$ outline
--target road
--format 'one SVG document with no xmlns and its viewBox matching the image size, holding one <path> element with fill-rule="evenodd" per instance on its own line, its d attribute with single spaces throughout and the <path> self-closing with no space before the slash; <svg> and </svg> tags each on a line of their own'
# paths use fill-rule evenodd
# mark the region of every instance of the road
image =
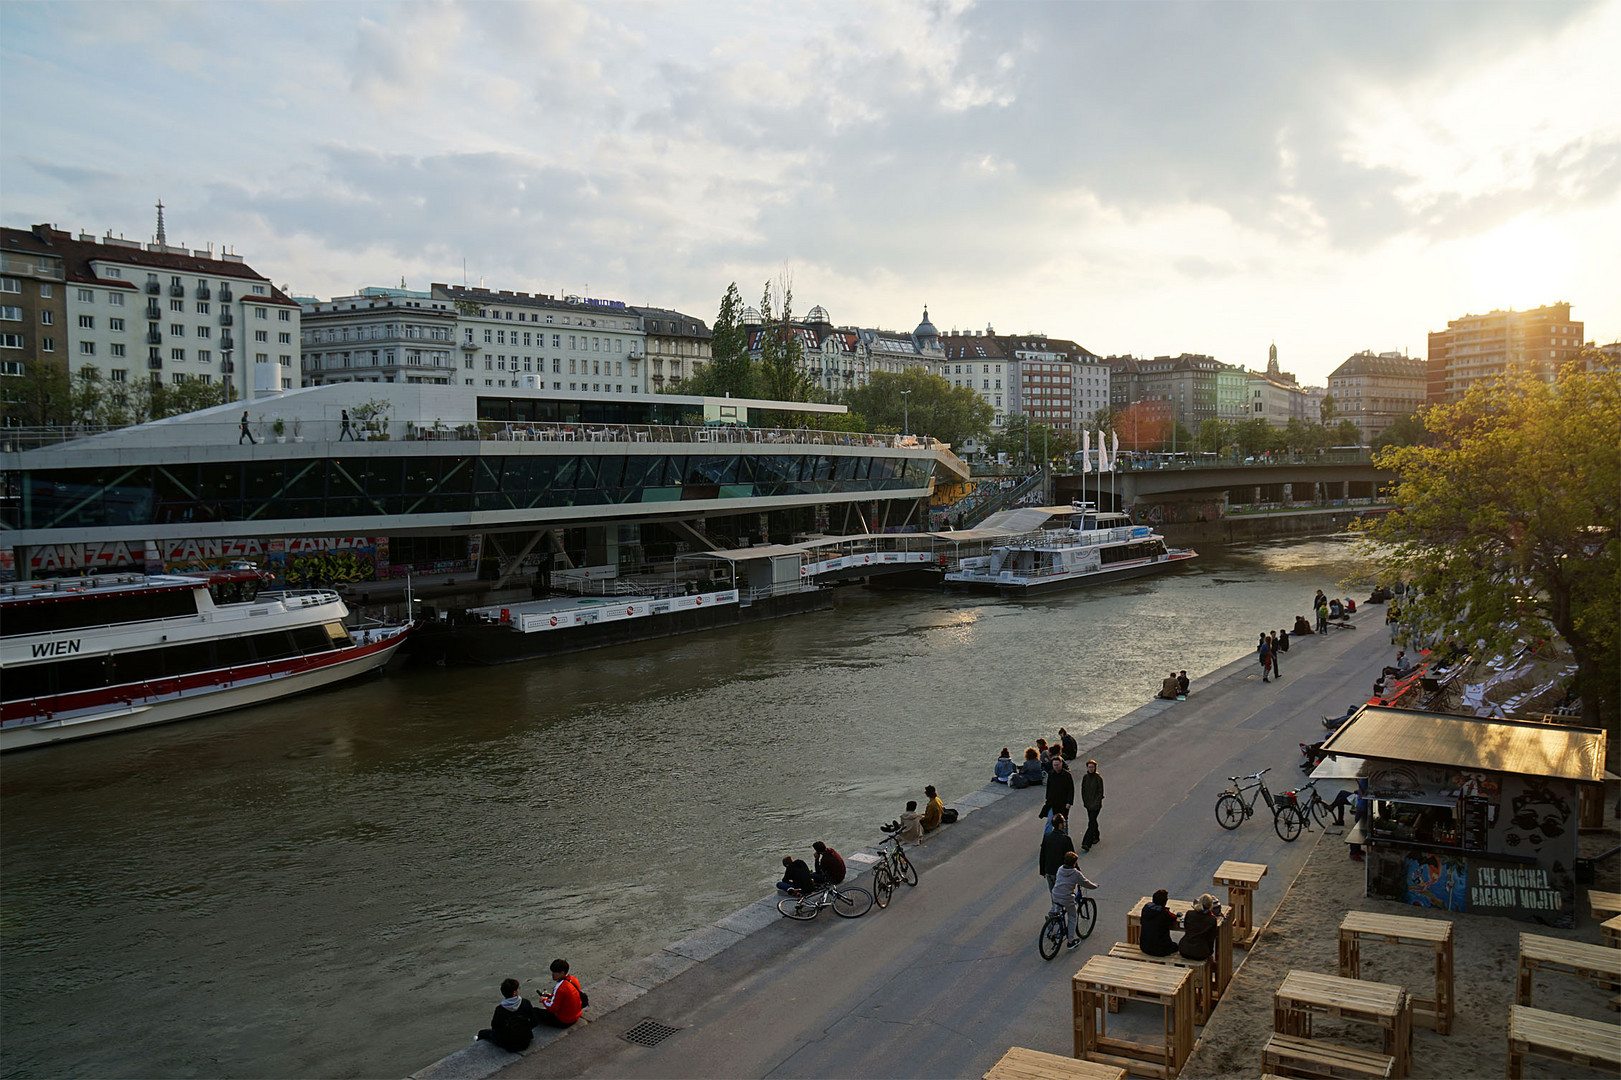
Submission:
<svg viewBox="0 0 1621 1080">
<path fill-rule="evenodd" d="M 502 1077 L 961 1077 L 981 1075 L 1012 1045 L 1067 1055 L 1071 1047 L 1070 977 L 1086 959 L 1124 938 L 1127 908 L 1161 886 L 1182 899 L 1211 890 L 1211 873 L 1225 859 L 1266 863 L 1271 869 L 1256 898 L 1257 919 L 1267 919 L 1306 858 L 1312 834 L 1288 845 L 1262 816 L 1229 833 L 1217 828 L 1211 807 L 1228 776 L 1271 766 L 1274 791 L 1293 786 L 1300 780 L 1298 743 L 1319 737 L 1319 717 L 1366 698 L 1378 669 L 1393 655 L 1377 607 L 1358 616 L 1359 629 L 1298 640 L 1283 658 L 1283 679 L 1262 684 L 1258 663 L 1239 661 L 1196 682 L 1186 702 L 1153 702 L 1105 731 L 1082 755 L 1098 759 L 1109 792 L 1100 821 L 1103 841 L 1081 859 L 1084 872 L 1098 884 L 1099 926 L 1083 946 L 1046 964 L 1035 952 L 1037 932 L 1049 904 L 1034 862 L 1041 834 L 1039 790 L 1012 792 L 950 826 L 913 852 L 921 883 L 858 921 L 825 914 L 809 925 L 776 919 L 658 985 L 614 1011 L 611 990 L 582 1026 L 501 1070 Z M 645 1018 L 680 1030 L 650 1048 L 621 1037 Z M 1111 1018 L 1111 1027 L 1158 1029 L 1158 1015 L 1139 1010 Z"/>
</svg>

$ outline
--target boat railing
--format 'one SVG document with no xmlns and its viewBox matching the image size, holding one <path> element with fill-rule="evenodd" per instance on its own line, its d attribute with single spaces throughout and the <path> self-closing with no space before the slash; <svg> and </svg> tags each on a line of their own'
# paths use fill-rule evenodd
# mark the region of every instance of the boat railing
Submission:
<svg viewBox="0 0 1621 1080">
<path fill-rule="evenodd" d="M 254 601 L 243 603 L 258 603 L 266 601 L 278 601 L 288 608 L 305 608 L 338 602 L 342 599 L 335 590 L 323 589 L 310 589 L 306 590 L 280 590 L 260 592 Z"/>
</svg>

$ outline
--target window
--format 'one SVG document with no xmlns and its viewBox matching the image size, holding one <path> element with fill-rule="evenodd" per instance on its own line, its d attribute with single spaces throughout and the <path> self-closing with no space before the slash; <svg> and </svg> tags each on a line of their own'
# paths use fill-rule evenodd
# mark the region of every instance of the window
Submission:
<svg viewBox="0 0 1621 1080">
<path fill-rule="evenodd" d="M 19 334 L 0 334 L 0 348 L 20 349 L 24 348 L 23 335 Z"/>
<path fill-rule="evenodd" d="M 196 329 L 196 337 L 203 339 L 207 339 L 211 338 L 211 327 L 205 326 L 198 326 Z"/>
<path fill-rule="evenodd" d="M 291 322 L 291 314 L 289 310 L 283 309 L 278 311 L 278 321 Z"/>
<path fill-rule="evenodd" d="M 46 310 L 40 312 L 40 320 L 42 325 L 54 325 L 54 312 Z M 121 323 L 121 320 L 113 320 L 114 323 Z M 115 326 L 114 329 L 120 329 L 122 326 Z"/>
<path fill-rule="evenodd" d="M 487 344 L 492 343 L 493 337 L 492 338 L 493 331 L 489 328 L 484 328 L 483 335 L 484 343 Z"/>
<path fill-rule="evenodd" d="M 291 360 L 292 358 L 290 354 L 279 354 L 279 364 L 283 367 L 291 367 Z"/>
<path fill-rule="evenodd" d="M 22 292 L 20 279 L 0 276 L 0 293 L 10 293 L 19 294 Z M 81 292 L 86 292 L 89 290 L 81 290 Z M 81 295 L 81 299 L 85 298 Z"/>
<path fill-rule="evenodd" d="M 255 318 L 262 320 L 267 319 L 267 309 L 263 307 L 255 307 Z"/>
<path fill-rule="evenodd" d="M 552 334 L 552 348 L 561 348 L 561 334 Z M 547 321 L 550 321 L 549 317 Z"/>
<path fill-rule="evenodd" d="M 177 384 L 184 384 L 187 380 L 187 375 L 183 373 L 174 373 L 171 377 L 172 383 Z"/>
<path fill-rule="evenodd" d="M 42 352 L 55 352 L 55 338 L 47 336 L 40 339 L 41 343 L 40 347 Z"/>
<path fill-rule="evenodd" d="M 268 294 L 265 286 L 256 284 L 251 287 L 252 294 L 262 296 Z"/>
<path fill-rule="evenodd" d="M 125 328 L 125 321 L 121 318 L 109 318 L 109 329 L 112 331 L 123 331 Z"/>
<path fill-rule="evenodd" d="M 123 293 L 114 292 L 110 292 L 106 298 L 110 306 L 124 306 L 125 300 Z"/>
<path fill-rule="evenodd" d="M 205 373 L 197 375 L 197 380 L 202 384 L 206 385 L 211 384 L 212 378 L 210 374 Z"/>
<path fill-rule="evenodd" d="M 197 359 L 199 363 L 211 363 L 212 357 L 211 350 L 205 349 L 199 349 L 197 352 Z"/>
<path fill-rule="evenodd" d="M 169 308 L 171 312 L 184 313 L 185 309 L 185 305 L 183 300 L 171 299 L 169 303 Z"/>
<path fill-rule="evenodd" d="M 278 334 L 278 343 L 283 344 L 291 344 L 291 337 L 290 332 L 282 332 Z"/>
<path fill-rule="evenodd" d="M 172 336 L 184 336 L 185 328 L 183 324 L 170 324 L 169 329 Z"/>
<path fill-rule="evenodd" d="M 110 345 L 110 356 L 123 358 L 126 354 L 126 348 L 124 344 L 118 343 L 114 343 Z"/>
<path fill-rule="evenodd" d="M 196 302 L 196 313 L 206 315 L 211 314 L 211 306 L 209 302 L 203 301 Z"/>
<path fill-rule="evenodd" d="M 48 283 L 41 283 L 39 286 L 39 294 L 41 298 L 50 298 L 54 296 L 53 286 Z"/>
<path fill-rule="evenodd" d="M 94 329 L 95 321 L 93 316 L 87 315 L 80 315 L 78 318 L 78 325 L 80 329 Z"/>
<path fill-rule="evenodd" d="M 170 359 L 177 362 L 184 362 L 185 358 L 185 350 L 182 348 L 172 348 L 171 351 Z"/>
<path fill-rule="evenodd" d="M 268 363 L 269 357 L 267 353 L 255 353 L 255 363 Z"/>
<path fill-rule="evenodd" d="M 0 321 L 21 321 L 23 317 L 21 306 L 0 306 Z"/>
<path fill-rule="evenodd" d="M 255 342 L 264 343 L 268 343 L 268 331 L 259 330 L 254 332 L 254 338 Z"/>
<path fill-rule="evenodd" d="M 79 344 L 79 351 L 81 355 L 91 356 L 95 355 L 95 342 L 81 341 Z"/>
<path fill-rule="evenodd" d="M 128 379 L 128 374 L 127 369 L 111 369 L 109 372 L 109 381 L 117 383 L 127 383 Z"/>
</svg>

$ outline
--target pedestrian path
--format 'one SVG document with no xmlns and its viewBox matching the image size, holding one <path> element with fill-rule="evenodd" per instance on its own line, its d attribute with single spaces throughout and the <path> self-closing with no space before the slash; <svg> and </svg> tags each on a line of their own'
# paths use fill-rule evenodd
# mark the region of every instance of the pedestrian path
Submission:
<svg viewBox="0 0 1621 1080">
<path fill-rule="evenodd" d="M 1306 858 L 1313 833 L 1290 845 L 1260 816 L 1229 832 L 1217 827 L 1212 805 L 1230 776 L 1269 768 L 1274 791 L 1300 781 L 1298 744 L 1321 736 L 1320 717 L 1362 700 L 1389 651 L 1376 608 L 1356 618 L 1361 629 L 1302 639 L 1284 656 L 1283 678 L 1265 684 L 1251 655 L 1194 682 L 1187 701 L 1152 701 L 1082 741 L 1081 758 L 1096 758 L 1107 783 L 1100 844 L 1082 858 L 1082 870 L 1097 883 L 1098 927 L 1083 946 L 1047 964 L 1037 956 L 1036 937 L 1049 904 L 1035 861 L 1042 830 L 1040 789 L 1010 792 L 997 786 L 949 799 L 965 816 L 910 852 L 922 881 L 863 918 L 789 922 L 765 899 L 606 979 L 585 980 L 592 997 L 589 1021 L 517 1058 L 475 1046 L 415 1075 L 421 1079 L 498 1074 L 504 1077 L 642 1076 L 651 1077 L 779 1076 L 920 1077 L 981 1075 L 1012 1046 L 1068 1055 L 1071 1046 L 1070 977 L 1089 959 L 1125 939 L 1127 908 L 1159 887 L 1182 899 L 1213 891 L 1211 876 L 1223 862 L 1261 863 L 1270 869 L 1254 899 L 1254 919 L 1264 925 Z M 626 1040 L 624 1034 L 645 1021 L 655 1022 L 655 1046 Z"/>
</svg>

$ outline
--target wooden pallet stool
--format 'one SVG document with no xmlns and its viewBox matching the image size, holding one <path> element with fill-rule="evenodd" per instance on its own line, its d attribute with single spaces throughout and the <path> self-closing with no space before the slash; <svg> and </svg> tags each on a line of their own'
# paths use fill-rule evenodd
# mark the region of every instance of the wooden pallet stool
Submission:
<svg viewBox="0 0 1621 1080">
<path fill-rule="evenodd" d="M 1614 1074 L 1621 1070 L 1621 1026 L 1513 1004 L 1509 1019 L 1507 1076 L 1512 1080 L 1523 1077 L 1523 1058 L 1528 1055 Z"/>
<path fill-rule="evenodd" d="M 1621 894 L 1611 893 L 1590 889 L 1588 893 L 1588 900 L 1590 905 L 1592 917 L 1597 921 L 1603 921 L 1613 916 L 1621 915 Z"/>
<path fill-rule="evenodd" d="M 1183 968 L 1094 955 L 1071 980 L 1075 1054 L 1077 1058 L 1124 1068 L 1133 1075 L 1175 1080 L 1193 1048 L 1193 974 Z M 1160 1006 L 1163 1010 L 1162 1038 L 1156 1042 L 1131 1040 L 1107 1035 L 1107 1001 L 1110 996 Z"/>
<path fill-rule="evenodd" d="M 1443 1035 L 1449 1034 L 1453 1017 L 1453 924 L 1446 920 L 1436 920 L 1354 911 L 1346 915 L 1339 928 L 1339 975 L 1346 978 L 1360 979 L 1360 953 L 1363 942 L 1378 941 L 1386 944 L 1430 949 L 1433 953 L 1435 987 L 1433 999 L 1412 997 L 1415 1020 Z"/>
<path fill-rule="evenodd" d="M 1600 929 L 1604 944 L 1609 947 L 1616 948 L 1621 948 L 1621 914 L 1608 919 L 1602 923 Z"/>
<path fill-rule="evenodd" d="M 1405 988 L 1396 985 L 1356 980 L 1295 970 L 1289 973 L 1274 996 L 1274 1029 L 1276 1033 L 1311 1039 L 1313 1016 L 1329 1017 L 1380 1027 L 1384 1041 L 1383 1051 L 1395 1059 L 1393 1077 L 1401 1078 L 1409 1075 L 1411 1063 L 1412 1026 L 1412 1005 Z"/>
<path fill-rule="evenodd" d="M 1226 909 L 1220 919 L 1216 947 L 1214 954 L 1212 1006 L 1220 1001 L 1232 979 L 1234 971 L 1233 949 L 1235 941 L 1232 912 Z M 1152 897 L 1143 897 L 1128 911 L 1126 941 L 1133 945 L 1139 944 L 1141 936 L 1141 909 L 1152 901 Z M 1167 901 L 1167 908 L 1180 918 L 1193 908 L 1194 902 L 1172 899 Z"/>
<path fill-rule="evenodd" d="M 1228 890 L 1228 905 L 1234 925 L 1234 944 L 1248 950 L 1260 933 L 1254 917 L 1253 899 L 1255 892 L 1268 869 L 1266 864 L 1231 861 L 1224 861 L 1212 877 L 1213 886 L 1225 886 Z"/>
<path fill-rule="evenodd" d="M 1120 1068 L 1017 1047 L 1013 1047 L 984 1074 L 982 1080 L 1126 1080 L 1127 1072 Z"/>
<path fill-rule="evenodd" d="M 1273 1033 L 1263 1047 L 1262 1068 L 1268 1070 L 1280 1070 L 1289 1076 L 1323 1078 L 1331 1080 L 1359 1080 L 1363 1078 L 1386 1080 L 1394 1075 L 1396 1061 L 1391 1055 L 1342 1046 L 1297 1036 Z"/>
<path fill-rule="evenodd" d="M 1106 955 L 1114 958 L 1169 965 L 1184 968 L 1194 973 L 1194 1024 L 1199 1027 L 1205 1025 L 1214 1006 L 1213 996 L 1214 984 L 1214 965 L 1211 960 L 1192 960 L 1177 954 L 1164 957 L 1155 957 L 1142 952 L 1138 946 L 1127 942 L 1116 942 Z M 1110 998 L 1107 1011 L 1117 1012 L 1119 1008 L 1119 998 Z"/>
<path fill-rule="evenodd" d="M 1523 1006 L 1532 1006 L 1532 991 L 1535 972 L 1541 969 L 1565 973 L 1589 980 L 1602 989 L 1608 989 L 1621 980 L 1621 950 L 1591 944 L 1522 933 L 1520 937 L 1520 952 L 1516 1003 Z"/>
</svg>

